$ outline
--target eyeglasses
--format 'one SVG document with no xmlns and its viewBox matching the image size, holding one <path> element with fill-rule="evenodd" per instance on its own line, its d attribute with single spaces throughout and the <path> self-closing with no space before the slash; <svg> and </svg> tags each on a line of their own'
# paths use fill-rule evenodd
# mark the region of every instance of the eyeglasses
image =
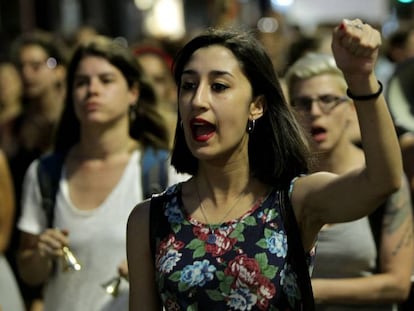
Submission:
<svg viewBox="0 0 414 311">
<path fill-rule="evenodd" d="M 344 96 L 338 96 L 329 94 L 326 94 L 315 97 L 311 97 L 305 96 L 293 98 L 291 102 L 292 107 L 298 111 L 305 112 L 311 112 L 313 102 L 316 102 L 321 111 L 325 114 L 329 113 L 338 105 L 343 102 L 348 101 L 348 98 Z"/>
<path fill-rule="evenodd" d="M 50 57 L 45 60 L 40 61 L 36 60 L 31 60 L 19 63 L 18 66 L 19 69 L 22 70 L 27 66 L 31 68 L 31 69 L 35 71 L 39 71 L 44 65 L 49 69 L 53 69 L 56 68 L 57 64 L 57 60 L 53 57 Z"/>
</svg>

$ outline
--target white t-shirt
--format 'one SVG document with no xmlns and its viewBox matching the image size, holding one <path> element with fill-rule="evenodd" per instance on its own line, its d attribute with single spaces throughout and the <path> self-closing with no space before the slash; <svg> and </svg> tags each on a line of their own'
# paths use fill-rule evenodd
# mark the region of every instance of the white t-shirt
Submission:
<svg viewBox="0 0 414 311">
<path fill-rule="evenodd" d="M 62 272 L 62 262 L 58 260 L 56 270 L 46 284 L 44 296 L 45 311 L 105 311 L 110 310 L 117 311 L 128 310 L 128 282 L 122 279 L 119 295 L 115 298 L 105 292 L 101 285 L 118 274 L 117 268 L 122 261 L 126 259 L 126 226 L 128 217 L 134 206 L 143 199 L 141 181 L 140 152 L 135 151 L 132 155 L 119 182 L 101 205 L 93 210 L 78 210 L 70 200 L 65 168 L 63 168 L 56 200 L 54 219 L 54 227 L 68 229 L 70 242 L 69 247 L 83 267 L 80 271 Z M 22 208 L 22 214 L 18 223 L 18 228 L 22 231 L 37 235 L 46 230 L 46 217 L 41 205 L 41 197 L 36 172 L 39 160 L 35 160 L 30 166 L 26 174 L 23 187 Z M 169 177 L 169 184 L 185 179 L 189 176 L 174 174 L 172 167 Z"/>
</svg>

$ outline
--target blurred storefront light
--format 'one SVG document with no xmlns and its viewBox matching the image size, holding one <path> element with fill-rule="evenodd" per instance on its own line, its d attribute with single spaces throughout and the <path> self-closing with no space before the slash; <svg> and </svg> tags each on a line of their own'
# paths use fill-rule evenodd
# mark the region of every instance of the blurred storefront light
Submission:
<svg viewBox="0 0 414 311">
<path fill-rule="evenodd" d="M 276 18 L 270 17 L 262 17 L 264 18 L 260 18 L 257 24 L 258 28 L 261 32 L 267 33 L 271 33 L 276 32 L 279 27 L 279 23 Z"/>
<path fill-rule="evenodd" d="M 150 9 L 153 5 L 154 4 L 154 0 L 134 0 L 135 6 L 140 10 L 146 10 Z"/>
<path fill-rule="evenodd" d="M 172 39 L 178 39 L 184 36 L 185 32 L 184 17 L 184 10 L 182 0 L 155 0 L 153 6 L 148 12 L 145 18 L 145 27 L 147 32 L 151 35 L 155 37 L 168 37 Z"/>
<path fill-rule="evenodd" d="M 271 5 L 273 9 L 277 11 L 284 12 L 288 10 L 294 3 L 294 0 L 271 0 Z"/>
</svg>

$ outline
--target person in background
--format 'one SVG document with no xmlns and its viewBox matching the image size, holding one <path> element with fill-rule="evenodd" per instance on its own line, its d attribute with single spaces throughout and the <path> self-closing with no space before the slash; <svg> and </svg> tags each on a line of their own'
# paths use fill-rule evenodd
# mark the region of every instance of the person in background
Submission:
<svg viewBox="0 0 414 311">
<path fill-rule="evenodd" d="M 388 46 L 385 52 L 386 56 L 381 64 L 383 65 L 378 67 L 379 74 L 385 74 L 388 79 L 388 85 L 386 94 L 390 109 L 399 138 L 403 162 L 404 171 L 408 178 L 411 191 L 412 206 L 414 206 L 414 134 L 412 107 L 414 100 L 412 89 L 413 78 L 412 71 L 414 63 L 414 28 L 412 23 L 401 27 L 389 36 L 388 41 Z M 408 311 L 414 309 L 414 269 L 412 275 L 412 283 L 409 298 L 400 307 L 400 311 Z"/>
<path fill-rule="evenodd" d="M 414 57 L 414 24 L 404 25 L 395 31 L 396 32 L 391 33 L 388 39 L 388 44 L 386 52 L 388 59 L 395 63 L 400 63 L 406 60 L 406 59 Z"/>
<path fill-rule="evenodd" d="M 401 24 L 396 30 L 389 34 L 383 49 L 381 52 L 379 60 L 376 66 L 376 73 L 384 82 L 384 88 L 386 92 L 388 89 L 388 83 L 399 64 L 403 63 L 407 60 L 414 57 L 414 25 L 410 23 L 408 24 Z"/>
<path fill-rule="evenodd" d="M 128 309 L 128 283 L 122 281 L 117 298 L 112 297 L 102 288 L 102 284 L 119 273 L 127 279 L 125 232 L 127 217 L 135 204 L 145 198 L 141 178 L 143 152 L 148 148 L 163 150 L 168 148 L 167 131 L 161 118 L 155 108 L 155 96 L 133 54 L 125 47 L 106 37 L 98 36 L 77 48 L 68 67 L 65 106 L 57 132 L 53 155 L 64 160 L 55 202 L 53 219 L 49 219 L 43 209 L 37 174 L 39 160 L 35 160 L 28 169 L 25 179 L 23 197 L 23 210 L 17 226 L 22 231 L 18 262 L 19 271 L 23 280 L 30 284 L 45 284 L 44 295 L 44 311 L 68 310 L 87 311 L 108 310 L 120 311 Z M 81 265 L 81 270 L 68 273 L 63 272 L 62 248 L 68 245 Z M 171 183 L 179 179 L 171 168 L 168 178 Z"/>
<path fill-rule="evenodd" d="M 410 192 L 406 178 L 404 178 L 400 190 L 390 195 L 384 204 L 378 207 L 374 214 L 354 221 L 337 224 L 328 224 L 323 227 L 319 235 L 312 281 L 313 290 L 317 306 L 316 310 L 326 311 L 335 310 L 395 310 L 396 305 L 407 298 L 410 288 L 410 276 L 414 261 L 413 220 Z M 297 60 L 289 69 L 286 76 L 290 102 L 298 117 L 299 122 L 308 134 L 309 142 L 315 155 L 313 171 L 326 171 L 341 175 L 357 169 L 361 169 L 365 164 L 364 152 L 349 139 L 348 130 L 354 120 L 355 110 L 351 99 L 346 95 L 347 85 L 342 73 L 336 65 L 333 56 L 323 54 L 310 53 Z M 332 205 L 336 207 L 336 202 L 332 200 Z M 380 220 L 374 221 L 376 216 Z"/>
<path fill-rule="evenodd" d="M 404 171 L 408 179 L 408 183 L 410 188 L 411 196 L 411 200 L 414 214 L 414 133 L 407 131 L 405 134 L 399 137 L 403 162 Z M 411 288 L 409 296 L 407 300 L 400 305 L 399 311 L 409 311 L 413 309 L 414 303 L 414 266 L 411 275 Z"/>
<path fill-rule="evenodd" d="M 95 27 L 88 25 L 81 25 L 76 31 L 73 38 L 73 42 L 70 44 L 75 48 L 81 44 L 85 44 L 92 39 L 97 36 L 101 34 L 100 33 Z"/>
<path fill-rule="evenodd" d="M 14 311 L 25 311 L 25 307 L 21 295 L 13 270 L 11 269 L 8 261 L 4 254 L 10 240 L 13 225 L 15 204 L 14 198 L 12 178 L 9 169 L 6 156 L 0 148 L 0 309 Z"/>
<path fill-rule="evenodd" d="M 22 112 L 13 123 L 12 135 L 14 139 L 13 152 L 8 152 L 8 158 L 14 183 L 16 207 L 16 221 L 19 217 L 21 212 L 21 197 L 24 174 L 32 161 L 41 155 L 51 150 L 56 127 L 62 111 L 67 57 L 64 44 L 48 32 L 37 30 L 32 32 L 23 33 L 13 41 L 10 48 L 11 60 L 18 70 L 22 84 Z M 28 287 L 19 280 L 23 296 L 30 310 L 32 304 L 37 304 L 37 299 L 40 295 L 41 288 Z M 16 253 L 19 242 L 19 232 L 15 224 L 7 255 L 14 270 L 16 271 Z"/>
<path fill-rule="evenodd" d="M 41 31 L 36 31 L 23 34 L 14 41 L 11 48 L 11 56 L 19 71 L 23 85 L 23 113 L 15 129 L 19 144 L 19 148 L 15 155 L 11 155 L 11 163 L 18 162 L 23 175 L 28 164 L 35 158 L 51 149 L 56 125 L 61 115 L 63 107 L 63 100 L 65 93 L 64 83 L 66 74 L 66 66 L 67 56 L 64 51 L 65 47 L 50 33 Z M 17 175 L 17 171 L 14 171 L 12 166 L 13 175 Z M 21 178 L 18 178 L 17 182 L 21 183 Z"/>
<path fill-rule="evenodd" d="M 133 51 L 138 61 L 153 85 L 154 89 L 159 101 L 159 106 L 160 112 L 165 118 L 169 132 L 170 147 L 172 148 L 174 140 L 175 126 L 176 128 L 177 112 L 176 89 L 172 73 L 172 57 L 163 49 L 154 45 L 147 45 L 143 44 L 135 47 Z"/>
<path fill-rule="evenodd" d="M 283 72 L 281 75 L 283 78 L 288 68 L 297 60 L 308 53 L 316 52 L 317 53 L 332 54 L 331 45 L 330 47 L 331 39 L 331 33 L 330 28 L 321 27 L 311 34 L 306 34 L 299 30 L 297 36 L 292 41 L 289 45 L 287 53 L 287 63 Z"/>
<path fill-rule="evenodd" d="M 402 165 L 392 121 L 374 71 L 381 39 L 378 31 L 357 19 L 342 21 L 333 31 L 333 53 L 338 66 L 344 74 L 350 96 L 354 97 L 361 126 L 366 165 L 340 175 L 324 172 L 308 174 L 308 154 L 305 140 L 290 107 L 286 102 L 270 59 L 262 46 L 249 33 L 226 30 L 211 30 L 190 40 L 178 54 L 174 67 L 175 80 L 178 87 L 178 101 L 179 111 L 176 141 L 172 154 L 172 165 L 180 172 L 193 175 L 188 181 L 174 185 L 158 196 L 137 205 L 130 215 L 127 230 L 127 253 L 130 276 L 130 311 L 159 310 L 162 304 L 166 310 L 310 310 L 312 303 L 305 300 L 309 293 L 302 286 L 309 277 L 308 269 L 319 230 L 326 224 L 355 220 L 369 214 L 388 196 L 401 187 Z M 153 207 L 162 210 L 153 221 Z M 297 268 L 298 260 L 303 263 L 305 272 Z M 298 241 L 291 239 L 297 230 Z"/>
<path fill-rule="evenodd" d="M 17 144 L 16 138 L 13 131 L 16 120 L 22 114 L 22 82 L 16 67 L 12 62 L 7 59 L 0 60 L 0 147 L 6 155 L 7 158 L 16 152 Z"/>
</svg>

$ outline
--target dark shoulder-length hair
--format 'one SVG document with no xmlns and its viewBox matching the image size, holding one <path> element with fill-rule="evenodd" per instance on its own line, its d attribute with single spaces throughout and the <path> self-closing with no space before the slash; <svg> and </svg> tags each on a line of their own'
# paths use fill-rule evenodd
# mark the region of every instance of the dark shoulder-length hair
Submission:
<svg viewBox="0 0 414 311">
<path fill-rule="evenodd" d="M 53 57 L 57 65 L 67 66 L 68 55 L 66 52 L 66 45 L 56 36 L 52 33 L 38 29 L 31 32 L 24 33 L 15 39 L 12 43 L 10 49 L 11 55 L 10 53 L 11 59 L 16 65 L 20 66 L 20 53 L 23 48 L 27 46 L 37 46 L 42 48 L 48 57 Z"/>
<path fill-rule="evenodd" d="M 168 149 L 168 132 L 162 117 L 159 112 L 157 105 L 157 99 L 154 90 L 145 77 L 143 72 L 131 51 L 126 47 L 108 37 L 98 36 L 87 43 L 78 46 L 74 53 L 68 66 L 66 82 L 67 86 L 64 109 L 56 133 L 55 151 L 61 153 L 66 154 L 72 146 L 79 142 L 80 138 L 80 123 L 75 113 L 73 99 L 74 77 L 80 62 L 84 58 L 88 56 L 95 56 L 104 58 L 111 64 L 120 70 L 126 80 L 129 87 L 138 86 L 139 90 L 139 98 L 134 110 L 130 115 L 135 117 L 130 118 L 130 136 L 139 141 L 145 146 L 149 145 L 158 148 Z"/>
<path fill-rule="evenodd" d="M 251 174 L 263 182 L 276 187 L 288 187 L 293 177 L 308 173 L 308 150 L 306 141 L 284 97 L 280 83 L 274 70 L 270 59 L 261 45 L 251 32 L 232 30 L 224 30 L 210 29 L 206 32 L 192 39 L 180 50 L 176 56 L 173 69 L 176 83 L 180 93 L 181 76 L 184 68 L 194 52 L 198 49 L 212 45 L 220 45 L 230 50 L 238 60 L 241 68 L 252 86 L 253 97 L 263 96 L 265 103 L 265 114 L 257 120 L 254 129 L 250 134 L 248 150 Z M 198 167 L 198 159 L 192 155 L 186 143 L 183 131 L 180 125 L 181 120 L 179 115 L 176 131 L 175 142 L 172 154 L 172 164 L 178 172 L 196 174 Z"/>
</svg>

